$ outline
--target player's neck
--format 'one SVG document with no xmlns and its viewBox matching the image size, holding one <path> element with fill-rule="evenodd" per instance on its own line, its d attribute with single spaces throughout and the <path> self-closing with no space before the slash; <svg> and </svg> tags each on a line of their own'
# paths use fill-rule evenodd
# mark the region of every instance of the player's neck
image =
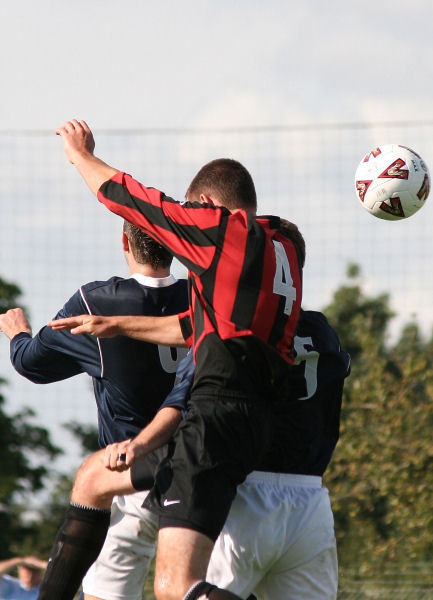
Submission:
<svg viewBox="0 0 433 600">
<path fill-rule="evenodd" d="M 130 265 L 130 275 L 137 274 L 141 274 L 148 277 L 159 278 L 164 278 L 170 276 L 170 269 L 161 267 L 156 269 L 151 266 L 152 265 L 135 263 Z"/>
</svg>

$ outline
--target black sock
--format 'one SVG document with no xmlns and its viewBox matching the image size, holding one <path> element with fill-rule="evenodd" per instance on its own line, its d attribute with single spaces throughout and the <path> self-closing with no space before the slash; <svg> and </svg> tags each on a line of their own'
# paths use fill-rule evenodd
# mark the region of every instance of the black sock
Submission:
<svg viewBox="0 0 433 600">
<path fill-rule="evenodd" d="M 58 532 L 49 560 L 47 569 L 40 586 L 38 600 L 73 600 L 84 576 L 89 568 L 98 556 L 105 540 L 110 521 L 110 510 L 98 509 L 71 504 L 66 513 L 66 518 Z"/>
<path fill-rule="evenodd" d="M 196 600 L 202 596 L 204 596 L 210 600 L 242 600 L 240 597 L 231 592 L 227 590 L 222 589 L 204 580 L 202 580 L 194 584 L 187 592 L 184 596 L 182 600 Z M 252 598 L 256 598 L 253 595 Z"/>
</svg>

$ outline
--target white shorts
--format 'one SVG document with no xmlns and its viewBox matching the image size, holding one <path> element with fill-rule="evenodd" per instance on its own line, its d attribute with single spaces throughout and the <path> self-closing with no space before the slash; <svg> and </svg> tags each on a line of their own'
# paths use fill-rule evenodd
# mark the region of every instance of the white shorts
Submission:
<svg viewBox="0 0 433 600">
<path fill-rule="evenodd" d="M 245 598 L 253 592 L 259 600 L 335 600 L 337 594 L 338 572 L 334 521 L 327 489 L 321 486 L 321 477 L 252 472 L 238 489 L 226 522 L 213 550 L 206 580 Z"/>
<path fill-rule="evenodd" d="M 115 496 L 112 504 L 110 525 L 104 545 L 98 559 L 89 570 L 83 581 L 83 593 L 108 600 L 141 600 L 146 579 L 150 565 L 155 553 L 158 529 L 158 518 L 149 511 L 141 506 L 148 492 L 147 491 L 125 496 Z"/>
</svg>

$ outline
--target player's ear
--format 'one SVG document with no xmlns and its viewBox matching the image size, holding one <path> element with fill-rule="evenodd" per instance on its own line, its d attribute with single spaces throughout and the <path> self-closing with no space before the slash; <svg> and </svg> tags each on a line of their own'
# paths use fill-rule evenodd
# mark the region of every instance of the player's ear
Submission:
<svg viewBox="0 0 433 600">
<path fill-rule="evenodd" d="M 205 204 L 209 204 L 213 205 L 215 204 L 212 199 L 208 196 L 204 194 L 200 194 L 200 203 Z"/>
<path fill-rule="evenodd" d="M 129 252 L 130 250 L 130 245 L 129 240 L 125 232 L 122 232 L 122 244 L 124 252 Z"/>
</svg>

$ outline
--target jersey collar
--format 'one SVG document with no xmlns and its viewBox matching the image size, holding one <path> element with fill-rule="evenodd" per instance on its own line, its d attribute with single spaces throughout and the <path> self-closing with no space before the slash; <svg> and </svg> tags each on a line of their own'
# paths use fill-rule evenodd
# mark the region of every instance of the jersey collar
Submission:
<svg viewBox="0 0 433 600">
<path fill-rule="evenodd" d="M 167 287 L 176 283 L 176 279 L 171 273 L 169 276 L 162 278 L 158 278 L 154 277 L 146 276 L 140 273 L 134 273 L 129 277 L 136 280 L 140 284 L 149 287 L 159 288 L 160 287 Z"/>
</svg>

